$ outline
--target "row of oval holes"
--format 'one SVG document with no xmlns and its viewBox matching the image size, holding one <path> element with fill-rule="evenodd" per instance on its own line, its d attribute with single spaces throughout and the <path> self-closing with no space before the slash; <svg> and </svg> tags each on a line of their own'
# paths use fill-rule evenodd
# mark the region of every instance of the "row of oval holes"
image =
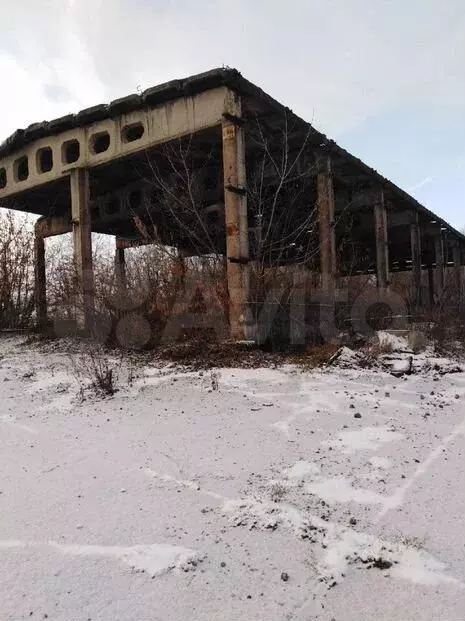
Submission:
<svg viewBox="0 0 465 621">
<path fill-rule="evenodd" d="M 36 154 L 36 159 L 37 171 L 41 174 L 51 171 L 53 167 L 53 153 L 51 147 L 45 147 L 38 150 Z M 78 140 L 70 140 L 62 144 L 62 160 L 63 164 L 71 164 L 77 162 L 80 157 L 80 144 Z M 107 151 L 110 145 L 110 136 L 108 132 L 102 132 L 93 135 L 90 140 L 90 152 L 95 155 Z M 141 139 L 144 133 L 144 126 L 140 123 L 136 123 L 123 128 L 121 135 L 123 143 L 130 143 Z M 14 161 L 14 173 L 15 181 L 23 181 L 27 179 L 29 175 L 29 162 L 27 156 L 23 156 Z M 6 168 L 0 168 L 0 189 L 5 188 L 7 184 Z"/>
</svg>

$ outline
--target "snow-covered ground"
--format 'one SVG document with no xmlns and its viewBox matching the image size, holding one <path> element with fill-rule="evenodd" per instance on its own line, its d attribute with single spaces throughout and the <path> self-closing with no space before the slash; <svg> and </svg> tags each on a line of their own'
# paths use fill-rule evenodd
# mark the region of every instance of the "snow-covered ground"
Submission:
<svg viewBox="0 0 465 621">
<path fill-rule="evenodd" d="M 125 386 L 113 398 L 80 397 L 67 355 L 21 346 L 16 338 L 0 339 L 0 620 L 45 619 L 60 621 L 310 620 L 337 621 L 463 621 L 465 606 L 465 372 L 441 375 L 434 369 L 398 378 L 385 372 L 336 367 L 312 372 L 290 367 L 188 372 L 154 366 L 145 366 L 131 387 Z"/>
</svg>

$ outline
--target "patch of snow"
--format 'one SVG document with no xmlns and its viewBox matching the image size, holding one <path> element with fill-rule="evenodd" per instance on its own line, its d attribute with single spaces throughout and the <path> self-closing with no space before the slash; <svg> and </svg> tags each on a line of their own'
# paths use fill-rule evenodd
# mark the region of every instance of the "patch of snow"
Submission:
<svg viewBox="0 0 465 621">
<path fill-rule="evenodd" d="M 320 467 L 316 464 L 312 462 L 308 462 L 301 459 L 285 472 L 285 476 L 289 479 L 293 480 L 302 481 L 309 476 L 318 474 L 320 471 Z"/>
<path fill-rule="evenodd" d="M 375 456 L 370 459 L 370 463 L 376 468 L 381 469 L 386 469 L 386 470 L 390 468 L 392 463 L 390 459 L 382 457 L 376 456 Z"/>
<path fill-rule="evenodd" d="M 361 357 L 360 353 L 353 350 L 346 346 L 342 346 L 330 361 L 330 363 L 338 367 L 350 369 L 357 367 Z M 334 362 L 331 361 L 334 360 Z"/>
<path fill-rule="evenodd" d="M 445 574 L 446 566 L 424 551 L 398 543 L 389 542 L 369 534 L 343 528 L 330 523 L 325 540 L 326 549 L 319 566 L 320 571 L 323 576 L 340 580 L 349 565 L 360 563 L 368 566 L 378 559 L 392 565 L 386 569 L 392 577 L 404 579 L 417 583 L 428 585 L 437 585 L 441 583 L 453 584 L 460 589 L 465 589 L 465 584 L 454 577 Z"/>
<path fill-rule="evenodd" d="M 227 498 L 224 496 L 208 490 L 202 489 L 201 488 L 199 483 L 195 481 L 189 480 L 184 480 L 178 479 L 171 475 L 165 474 L 160 474 L 152 469 L 148 468 L 145 471 L 147 475 L 158 480 L 170 483 L 174 483 L 175 485 L 184 487 L 196 492 L 200 492 L 217 500 L 223 501 Z"/>
<path fill-rule="evenodd" d="M 71 383 L 69 374 L 63 371 L 51 373 L 46 371 L 42 371 L 34 377 L 33 383 L 29 387 L 29 392 L 33 392 L 45 390 L 52 388 L 57 388 L 65 389 L 70 387 Z"/>
<path fill-rule="evenodd" d="M 22 548 L 26 547 L 26 543 L 23 542 L 18 540 L 0 540 L 0 550 L 5 550 L 18 548 Z"/>
<path fill-rule="evenodd" d="M 391 361 L 389 365 L 391 373 L 402 374 L 410 372 L 412 368 L 413 356 L 409 356 L 408 358 L 402 358 Z"/>
<path fill-rule="evenodd" d="M 433 449 L 425 460 L 419 464 L 412 475 L 402 486 L 398 487 L 394 494 L 387 500 L 383 509 L 377 517 L 378 522 L 391 510 L 401 505 L 407 493 L 419 477 L 423 476 L 431 466 L 444 452 L 446 448 L 457 436 L 465 434 L 465 417 L 461 422 L 457 424 L 451 433 L 447 436 Z"/>
<path fill-rule="evenodd" d="M 205 555 L 187 548 L 165 544 L 159 544 L 137 545 L 128 547 L 89 545 L 63 544 L 52 541 L 46 543 L 34 542 L 27 542 L 12 540 L 0 541 L 0 550 L 19 548 L 34 547 L 38 548 L 49 547 L 63 554 L 78 557 L 103 557 L 114 558 L 126 564 L 132 569 L 147 573 L 154 578 L 176 568 L 187 570 L 194 567 L 205 558 Z"/>
<path fill-rule="evenodd" d="M 262 368 L 258 369 L 247 369 L 237 368 L 233 369 L 225 368 L 220 370 L 223 384 L 233 387 L 246 387 L 255 382 L 262 383 L 269 385 L 276 386 L 280 384 L 287 384 L 289 380 L 289 376 L 286 373 L 279 369 Z"/>
<path fill-rule="evenodd" d="M 275 503 L 254 497 L 252 498 L 233 500 L 229 500 L 224 503 L 222 509 L 224 515 L 229 516 L 230 522 L 234 527 L 245 526 L 250 530 L 274 530 L 281 525 L 294 531 L 297 535 L 301 535 L 304 530 L 308 526 L 308 522 L 297 508 L 287 503 Z"/>
<path fill-rule="evenodd" d="M 194 566 L 204 558 L 202 554 L 186 548 L 164 544 L 139 545 L 128 547 L 87 545 L 68 545 L 49 542 L 49 545 L 61 553 L 74 556 L 103 557 L 115 558 L 127 565 L 132 569 L 148 573 L 152 577 L 158 576 L 177 568 L 185 570 Z"/>
<path fill-rule="evenodd" d="M 272 423 L 272 427 L 276 428 L 277 429 L 281 432 L 288 437 L 290 436 L 290 426 L 294 421 L 296 419 L 296 415 L 294 414 L 287 417 L 289 418 Z"/>
<path fill-rule="evenodd" d="M 353 530 L 335 523 L 329 522 L 311 514 L 304 514 L 290 503 L 272 503 L 256 498 L 250 498 L 237 501 L 229 501 L 222 506 L 224 514 L 229 515 L 231 524 L 236 527 L 244 526 L 251 530 L 274 530 L 281 526 L 290 529 L 298 538 L 307 539 L 318 546 L 314 551 L 317 556 L 317 570 L 320 578 L 331 587 L 334 581 L 340 581 L 346 573 L 349 565 L 358 564 L 370 566 L 378 559 L 384 561 L 392 576 L 423 584 L 435 584 L 446 583 L 453 584 L 461 589 L 465 588 L 465 584 L 456 578 L 445 574 L 446 566 L 425 552 L 401 543 L 387 541 L 370 534 Z"/>
<path fill-rule="evenodd" d="M 441 583 L 448 583 L 461 589 L 465 589 L 465 584 L 454 577 L 445 574 L 447 567 L 445 563 L 441 562 L 424 552 L 419 551 L 413 548 L 409 548 L 401 545 L 397 557 L 397 563 L 393 568 L 391 573 L 393 577 L 403 578 L 414 583 L 432 586 L 435 586 Z"/>
<path fill-rule="evenodd" d="M 384 505 L 385 497 L 369 490 L 364 489 L 354 488 L 347 479 L 340 477 L 341 478 L 327 479 L 305 485 L 306 492 L 316 495 L 328 502 L 334 501 L 341 503 L 355 502 L 362 504 L 379 504 Z"/>
<path fill-rule="evenodd" d="M 393 351 L 401 351 L 410 350 L 407 338 L 384 331 L 378 331 L 377 336 L 379 343 L 381 347 L 389 347 Z"/>
<path fill-rule="evenodd" d="M 335 439 L 324 441 L 322 445 L 338 449 L 347 454 L 365 450 L 377 451 L 383 444 L 401 440 L 404 438 L 403 434 L 392 430 L 392 428 L 386 426 L 384 427 L 366 427 L 360 430 L 352 431 L 345 431 L 340 433 Z"/>
<path fill-rule="evenodd" d="M 9 415 L 0 415 L 0 423 L 3 423 L 15 428 L 19 429 L 28 433 L 36 435 L 38 432 L 37 430 L 27 425 L 22 424 L 17 422 L 15 418 Z"/>
<path fill-rule="evenodd" d="M 39 411 L 49 412 L 50 411 L 65 412 L 70 410 L 77 401 L 79 401 L 75 394 L 69 393 L 65 393 L 53 399 L 47 404 L 41 407 Z"/>
</svg>

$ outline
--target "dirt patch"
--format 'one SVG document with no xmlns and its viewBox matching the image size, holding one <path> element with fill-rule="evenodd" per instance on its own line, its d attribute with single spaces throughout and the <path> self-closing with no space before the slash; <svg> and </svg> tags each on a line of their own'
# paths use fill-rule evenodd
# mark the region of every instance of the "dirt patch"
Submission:
<svg viewBox="0 0 465 621">
<path fill-rule="evenodd" d="M 208 343 L 197 341 L 175 344 L 167 346 L 161 346 L 155 349 L 151 353 L 153 359 L 162 362 L 174 362 L 189 370 L 206 369 L 218 367 L 227 367 L 256 368 L 264 366 L 277 367 L 290 359 L 283 354 L 266 352 L 255 347 L 236 343 Z"/>
<path fill-rule="evenodd" d="M 339 344 L 326 343 L 322 345 L 309 347 L 305 353 L 296 356 L 292 356 L 292 360 L 290 361 L 302 367 L 311 369 L 320 367 L 330 363 L 334 355 L 341 349 Z"/>
</svg>

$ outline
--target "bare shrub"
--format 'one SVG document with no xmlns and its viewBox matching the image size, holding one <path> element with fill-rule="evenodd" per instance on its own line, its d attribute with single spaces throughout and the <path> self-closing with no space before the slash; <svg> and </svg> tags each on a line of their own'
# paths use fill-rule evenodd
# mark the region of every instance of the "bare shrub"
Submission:
<svg viewBox="0 0 465 621">
<path fill-rule="evenodd" d="M 435 352 L 440 355 L 449 356 L 459 359 L 463 359 L 465 355 L 465 320 L 463 312 L 463 308 L 453 304 L 447 305 L 435 306 L 427 317 L 427 321 L 422 328 L 426 339 L 433 347 Z"/>
<path fill-rule="evenodd" d="M 270 485 L 269 491 L 270 499 L 275 503 L 281 502 L 286 495 L 287 491 L 286 487 L 280 483 L 274 483 Z"/>
<path fill-rule="evenodd" d="M 378 342 L 367 346 L 361 350 L 361 356 L 357 364 L 362 368 L 370 369 L 378 366 L 379 359 L 382 355 L 387 354 L 392 352 L 392 345 L 388 344 L 383 345 Z"/>
<path fill-rule="evenodd" d="M 62 321 L 75 321 L 82 306 L 82 301 L 80 297 L 78 275 L 73 255 L 72 244 L 72 239 L 70 235 L 64 235 L 47 241 L 47 302 L 49 315 L 57 322 Z M 114 296 L 115 284 L 113 251 L 112 244 L 106 236 L 93 234 L 93 269 L 95 288 L 95 304 L 96 314 L 100 321 L 106 320 L 110 325 L 115 315 L 115 311 L 110 301 Z"/>
<path fill-rule="evenodd" d="M 220 373 L 217 371 L 212 371 L 210 376 L 211 382 L 211 388 L 214 392 L 219 390 L 219 385 Z"/>
<path fill-rule="evenodd" d="M 361 350 L 362 356 L 359 361 L 359 365 L 363 368 L 371 368 L 376 366 L 381 356 L 391 354 L 393 351 L 393 346 L 392 342 L 388 337 L 381 335 L 377 335 Z"/>
<path fill-rule="evenodd" d="M 91 346 L 82 353 L 71 357 L 71 363 L 74 375 L 80 386 L 82 394 L 89 385 L 97 395 L 104 396 L 113 396 L 118 389 L 118 384 L 122 362 L 122 357 L 115 359 L 110 357 L 102 346 Z"/>
<path fill-rule="evenodd" d="M 32 224 L 28 215 L 18 215 L 8 211 L 0 210 L 0 328 L 25 328 L 31 325 L 34 311 L 34 272 L 33 268 L 34 242 Z"/>
<path fill-rule="evenodd" d="M 419 550 L 424 549 L 426 542 L 426 537 L 421 537 L 415 536 L 406 536 L 401 538 L 401 543 L 405 546 Z"/>
</svg>

